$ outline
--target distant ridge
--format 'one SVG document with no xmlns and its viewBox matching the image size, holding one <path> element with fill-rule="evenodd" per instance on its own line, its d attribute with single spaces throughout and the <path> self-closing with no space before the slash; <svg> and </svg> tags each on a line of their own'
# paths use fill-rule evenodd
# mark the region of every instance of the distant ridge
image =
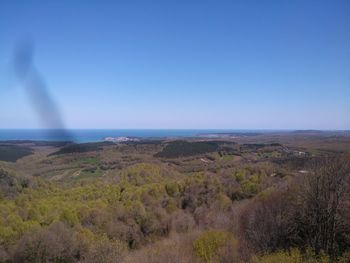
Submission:
<svg viewBox="0 0 350 263">
<path fill-rule="evenodd" d="M 326 131 L 318 130 L 313 130 L 309 129 L 311 130 L 296 130 L 292 131 L 292 133 L 296 133 L 297 134 L 301 133 L 304 134 L 316 134 L 314 133 L 319 134 L 323 133 Z"/>
</svg>

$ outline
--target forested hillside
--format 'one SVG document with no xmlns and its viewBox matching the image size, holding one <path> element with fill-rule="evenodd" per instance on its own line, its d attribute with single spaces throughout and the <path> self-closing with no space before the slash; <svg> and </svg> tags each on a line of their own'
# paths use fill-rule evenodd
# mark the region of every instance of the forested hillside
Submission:
<svg viewBox="0 0 350 263">
<path fill-rule="evenodd" d="M 16 145 L 21 153 L 24 146 L 29 148 L 32 153 L 16 160 L 0 161 L 0 262 L 170 262 L 262 262 L 350 262 L 350 158 L 347 152 L 321 151 L 305 148 L 302 157 L 294 152 L 301 149 L 277 143 L 265 143 L 253 144 L 228 142 L 156 141 L 134 143 L 72 145 L 68 146 Z"/>
</svg>

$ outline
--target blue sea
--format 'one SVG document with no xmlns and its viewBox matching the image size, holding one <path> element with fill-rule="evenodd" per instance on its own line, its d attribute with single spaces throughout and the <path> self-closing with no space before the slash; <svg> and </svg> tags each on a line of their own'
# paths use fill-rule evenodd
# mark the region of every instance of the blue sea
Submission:
<svg viewBox="0 0 350 263">
<path fill-rule="evenodd" d="M 204 134 L 227 133 L 238 133 L 242 132 L 246 133 L 253 132 L 259 132 L 256 130 L 233 130 L 211 129 L 134 129 L 72 129 L 68 130 L 40 129 L 0 129 L 0 141 L 9 140 L 33 140 L 56 141 L 64 141 L 68 140 L 80 143 L 85 142 L 94 142 L 101 141 L 106 137 L 123 137 L 154 138 L 163 138 L 186 137 L 196 137 Z"/>
</svg>

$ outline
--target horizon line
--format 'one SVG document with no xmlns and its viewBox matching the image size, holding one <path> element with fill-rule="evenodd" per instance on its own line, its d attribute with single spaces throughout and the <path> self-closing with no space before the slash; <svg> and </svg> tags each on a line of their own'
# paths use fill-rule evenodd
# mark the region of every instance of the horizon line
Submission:
<svg viewBox="0 0 350 263">
<path fill-rule="evenodd" d="M 324 128 L 320 129 L 310 128 L 25 128 L 21 127 L 23 128 L 0 128 L 0 130 L 55 130 L 217 130 L 240 131 L 238 130 L 245 131 L 251 131 L 255 130 L 268 131 L 350 131 L 350 129 L 338 129 Z"/>
</svg>

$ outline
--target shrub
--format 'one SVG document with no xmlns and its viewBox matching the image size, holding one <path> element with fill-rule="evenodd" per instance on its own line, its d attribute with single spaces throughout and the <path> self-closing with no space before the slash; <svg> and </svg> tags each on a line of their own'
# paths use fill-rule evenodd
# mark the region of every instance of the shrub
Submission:
<svg viewBox="0 0 350 263">
<path fill-rule="evenodd" d="M 311 251 L 312 250 L 307 250 L 306 253 L 302 254 L 299 249 L 293 249 L 290 251 L 280 251 L 270 254 L 258 257 L 254 257 L 253 259 L 253 263 L 282 263 L 280 262 L 287 263 L 328 263 L 329 261 L 329 257 L 324 254 L 322 254 L 316 257 Z"/>
<path fill-rule="evenodd" d="M 195 241 L 193 247 L 195 256 L 199 258 L 203 262 L 210 263 L 219 260 L 223 256 L 222 252 L 227 250 L 223 249 L 228 246 L 230 251 L 236 251 L 236 241 L 232 235 L 228 233 L 223 231 L 213 230 L 203 232 Z"/>
<path fill-rule="evenodd" d="M 242 182 L 245 178 L 245 171 L 243 170 L 237 170 L 236 172 L 235 170 L 234 176 L 236 181 L 238 182 Z"/>
<path fill-rule="evenodd" d="M 256 183 L 251 181 L 252 180 L 244 180 L 241 184 L 242 189 L 244 193 L 250 194 L 253 195 L 257 193 L 258 191 L 257 185 Z"/>
<path fill-rule="evenodd" d="M 258 193 L 260 181 L 259 177 L 257 175 L 253 175 L 248 179 L 241 181 L 241 183 L 242 191 L 247 194 L 254 195 Z"/>
<path fill-rule="evenodd" d="M 146 246 L 140 249 L 128 254 L 123 262 L 126 263 L 181 263 L 190 263 L 194 262 L 193 257 L 191 245 L 196 234 L 191 234 L 186 234 L 180 235 L 174 234 L 165 239 L 156 242 L 150 246 Z"/>
<path fill-rule="evenodd" d="M 176 197 L 179 196 L 180 192 L 179 186 L 178 183 L 174 182 L 171 182 L 167 183 L 165 187 L 166 189 L 167 194 L 172 197 Z"/>
<path fill-rule="evenodd" d="M 125 254 L 126 249 L 125 245 L 121 242 L 117 240 L 111 240 L 106 237 L 107 236 L 103 236 L 95 239 L 90 245 L 87 253 L 82 255 L 82 263 L 93 263 L 97 262 L 102 263 L 110 263 L 121 262 Z"/>
<path fill-rule="evenodd" d="M 76 213 L 72 210 L 68 209 L 64 209 L 61 215 L 61 220 L 66 223 L 70 226 L 72 226 L 72 227 L 78 224 L 79 224 L 79 219 Z"/>
</svg>

